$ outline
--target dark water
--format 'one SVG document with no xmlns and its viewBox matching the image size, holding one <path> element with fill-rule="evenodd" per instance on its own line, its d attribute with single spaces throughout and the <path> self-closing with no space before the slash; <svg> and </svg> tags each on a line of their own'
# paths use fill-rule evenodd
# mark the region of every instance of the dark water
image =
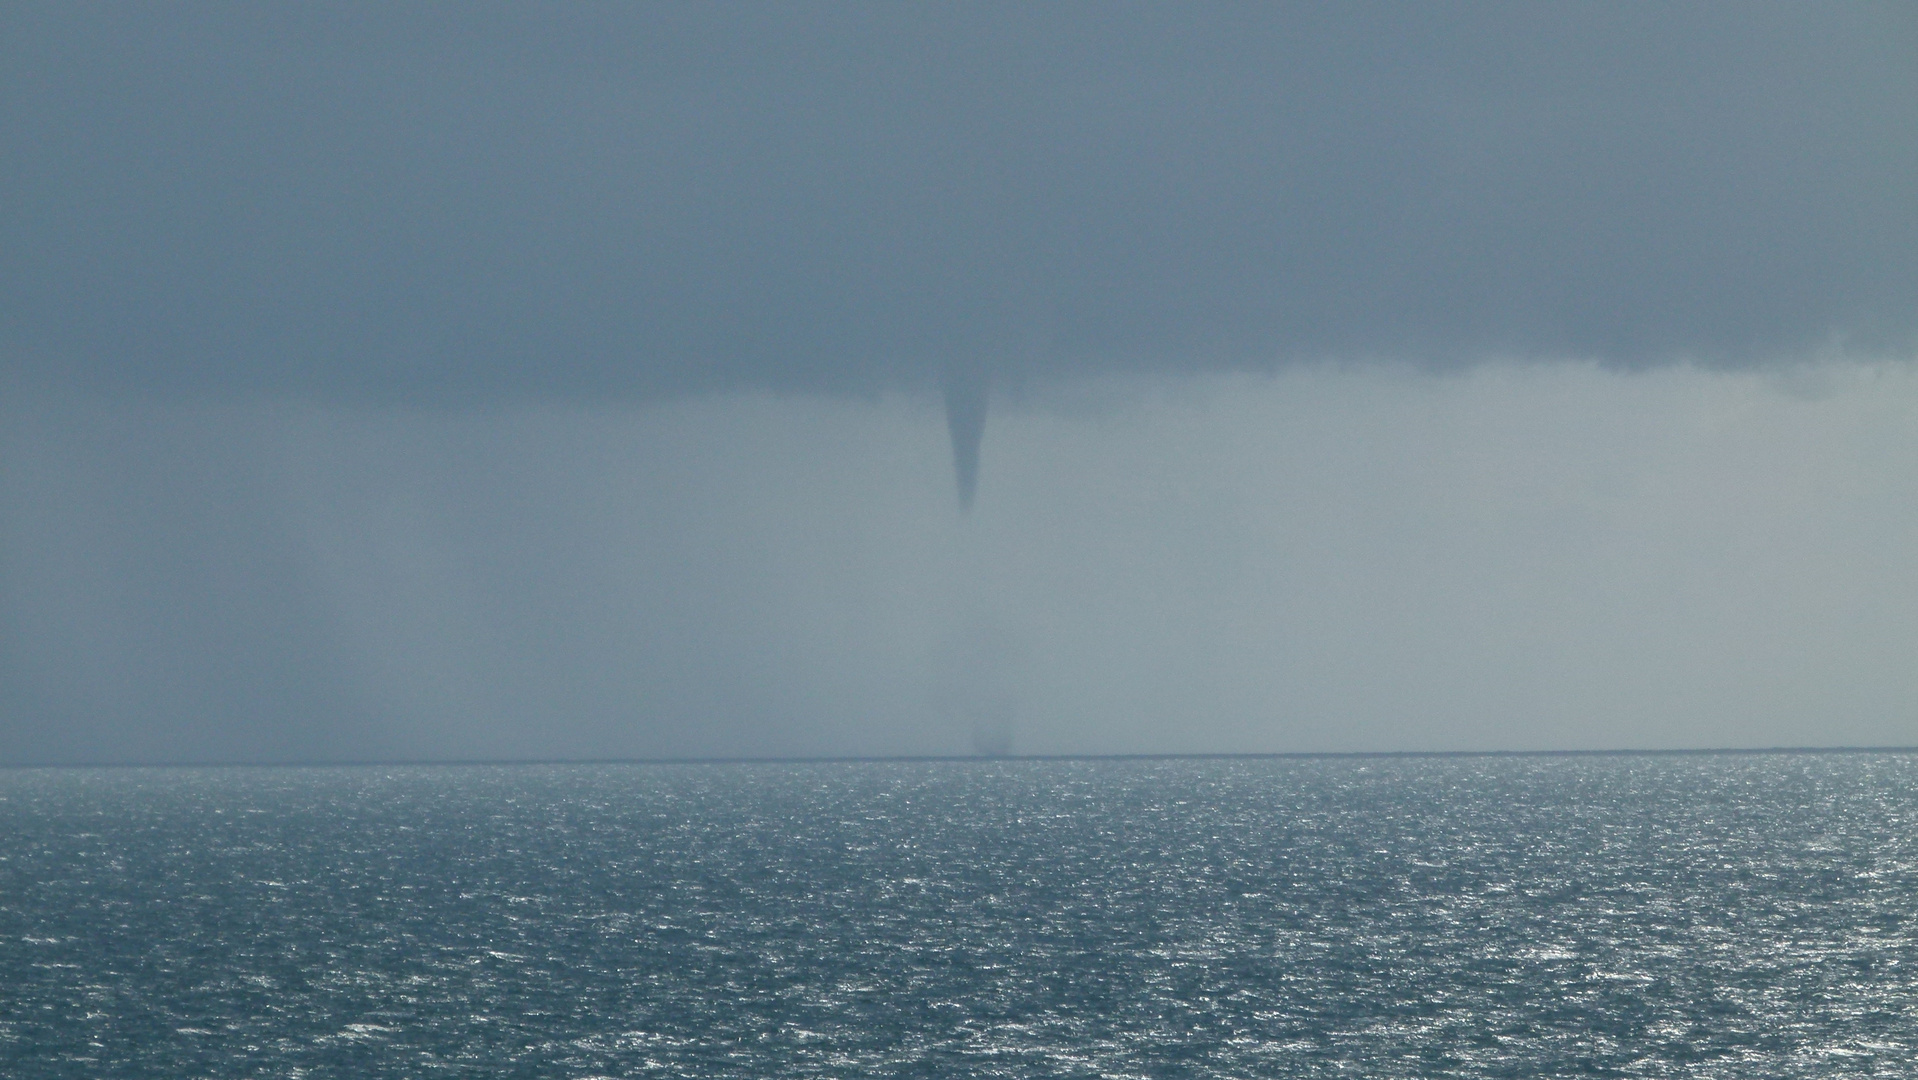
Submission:
<svg viewBox="0 0 1918 1080">
<path fill-rule="evenodd" d="M 788 1076 L 1918 1076 L 1918 759 L 1891 754 L 1697 757 L 207 770 L 0 770 L 0 1072 L 9 1077 Z"/>
</svg>

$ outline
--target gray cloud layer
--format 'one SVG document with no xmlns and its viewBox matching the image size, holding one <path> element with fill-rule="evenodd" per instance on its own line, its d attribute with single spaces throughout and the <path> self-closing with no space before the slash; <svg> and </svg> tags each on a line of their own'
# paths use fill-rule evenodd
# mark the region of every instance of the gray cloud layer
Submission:
<svg viewBox="0 0 1918 1080">
<path fill-rule="evenodd" d="M 332 6 L 9 6 L 0 50 L 0 366 L 18 382 L 112 389 L 293 392 L 346 400 L 462 401 L 752 388 L 858 394 L 931 387 L 944 371 L 984 366 L 1010 382 L 1094 372 L 1264 367 L 1303 357 L 1388 355 L 1441 365 L 1484 354 L 1585 356 L 1630 365 L 1683 356 L 1739 364 L 1824 346 L 1908 348 L 1918 327 L 1918 10 L 1908 4 L 1546 5 L 1478 5 Z"/>
</svg>

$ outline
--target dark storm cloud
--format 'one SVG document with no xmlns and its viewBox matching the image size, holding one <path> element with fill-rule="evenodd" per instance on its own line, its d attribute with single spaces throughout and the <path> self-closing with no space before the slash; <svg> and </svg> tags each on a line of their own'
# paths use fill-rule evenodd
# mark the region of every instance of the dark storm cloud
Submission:
<svg viewBox="0 0 1918 1080">
<path fill-rule="evenodd" d="M 18 384 L 421 401 L 633 395 L 741 388 L 868 394 L 983 369 L 1010 383 L 1083 373 L 1269 366 L 1304 357 L 1391 355 L 1441 365 L 1480 355 L 1580 355 L 1630 365 L 1679 357 L 1738 364 L 1828 345 L 1905 349 L 1918 324 L 1918 10 L 1909 5 L 741 6 L 378 6 L 11 6 L 0 47 L 0 364 Z"/>
</svg>

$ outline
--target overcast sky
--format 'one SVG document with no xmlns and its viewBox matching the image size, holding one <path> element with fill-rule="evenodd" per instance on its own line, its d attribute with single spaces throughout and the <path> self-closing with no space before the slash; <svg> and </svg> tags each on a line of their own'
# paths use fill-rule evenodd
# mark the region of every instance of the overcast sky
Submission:
<svg viewBox="0 0 1918 1080">
<path fill-rule="evenodd" d="M 0 20 L 0 761 L 301 760 L 770 754 L 1488 749 L 1918 743 L 1918 9 L 1910 5 L 1341 5 L 1290 6 L 4 5 Z M 985 423 L 970 511 L 953 487 L 969 471 L 967 418 Z"/>
</svg>

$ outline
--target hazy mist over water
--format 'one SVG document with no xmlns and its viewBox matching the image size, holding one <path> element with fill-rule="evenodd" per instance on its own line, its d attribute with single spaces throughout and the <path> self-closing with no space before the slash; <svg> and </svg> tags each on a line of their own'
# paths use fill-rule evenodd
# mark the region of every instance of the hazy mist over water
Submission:
<svg viewBox="0 0 1918 1080">
<path fill-rule="evenodd" d="M 1908 364 L 1735 375 L 1680 369 L 1634 375 L 1555 365 L 1493 367 L 1455 376 L 1331 368 L 1081 396 L 996 414 L 978 504 L 957 515 L 937 404 L 710 399 L 635 409 L 396 414 L 304 408 L 10 403 L 0 471 L 7 758 L 47 761 L 973 753 L 988 714 L 1007 718 L 1010 749 L 1025 753 L 1911 744 L 1918 622 L 1918 382 Z"/>
<path fill-rule="evenodd" d="M 0 1063 L 8 1077 L 838 1076 L 1905 1077 L 1918 1050 L 1918 768 L 1910 755 L 1818 755 L 167 770 L 0 769 Z"/>
</svg>

